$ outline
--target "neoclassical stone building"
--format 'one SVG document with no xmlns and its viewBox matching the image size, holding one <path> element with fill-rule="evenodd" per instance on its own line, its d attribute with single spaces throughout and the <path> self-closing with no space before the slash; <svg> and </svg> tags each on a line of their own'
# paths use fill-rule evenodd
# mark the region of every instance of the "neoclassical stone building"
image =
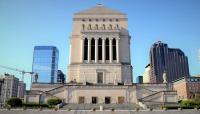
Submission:
<svg viewBox="0 0 200 114">
<path fill-rule="evenodd" d="M 64 102 L 68 104 L 72 103 L 79 104 L 138 104 L 143 107 L 153 105 L 168 104 L 172 104 L 177 103 L 176 92 L 172 91 L 168 88 L 167 84 L 134 84 L 132 81 L 132 69 L 130 55 L 130 36 L 128 31 L 127 18 L 126 14 L 120 12 L 103 6 L 98 4 L 96 7 L 85 10 L 75 14 L 73 20 L 73 26 L 71 35 L 70 40 L 70 62 L 67 70 L 68 82 L 62 85 L 58 84 L 38 83 L 32 83 L 31 91 L 27 91 L 27 95 L 25 97 L 25 102 L 34 102 L 45 103 L 49 97 L 57 97 L 63 99 Z"/>
<path fill-rule="evenodd" d="M 73 26 L 71 35 L 70 40 L 70 64 L 68 67 L 68 81 L 75 80 L 78 82 L 85 82 L 85 81 L 93 83 L 99 83 L 106 84 L 113 83 L 115 80 L 119 82 L 132 82 L 132 69 L 130 55 L 130 38 L 131 38 L 127 29 L 127 18 L 126 14 L 105 7 L 101 5 L 97 5 L 97 6 L 88 10 L 85 10 L 75 14 L 73 20 Z"/>
</svg>

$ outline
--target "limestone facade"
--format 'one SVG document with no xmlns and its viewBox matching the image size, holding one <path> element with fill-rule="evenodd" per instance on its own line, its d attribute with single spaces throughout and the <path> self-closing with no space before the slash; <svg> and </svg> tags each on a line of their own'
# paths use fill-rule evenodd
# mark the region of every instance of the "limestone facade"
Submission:
<svg viewBox="0 0 200 114">
<path fill-rule="evenodd" d="M 103 74 L 103 84 L 113 83 L 114 80 L 117 80 L 119 82 L 132 82 L 132 69 L 130 57 L 130 36 L 127 29 L 127 18 L 125 14 L 105 7 L 101 5 L 97 5 L 97 6 L 88 10 L 82 11 L 74 15 L 72 31 L 70 39 L 70 63 L 68 67 L 68 81 L 75 80 L 78 82 L 85 82 L 85 81 L 93 83 L 97 83 L 98 77 L 98 72 Z"/>
</svg>

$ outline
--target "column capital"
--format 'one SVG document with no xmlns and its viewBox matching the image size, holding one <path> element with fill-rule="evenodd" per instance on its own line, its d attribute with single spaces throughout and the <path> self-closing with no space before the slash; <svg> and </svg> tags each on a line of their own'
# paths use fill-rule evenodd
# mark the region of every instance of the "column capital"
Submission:
<svg viewBox="0 0 200 114">
<path fill-rule="evenodd" d="M 118 37 L 114 39 L 119 40 L 121 39 Z"/>
<path fill-rule="evenodd" d="M 112 38 L 109 38 L 109 40 L 113 40 L 115 38 L 110 37 Z"/>
<path fill-rule="evenodd" d="M 106 37 L 103 37 L 100 39 L 105 40 L 106 40 Z"/>
</svg>

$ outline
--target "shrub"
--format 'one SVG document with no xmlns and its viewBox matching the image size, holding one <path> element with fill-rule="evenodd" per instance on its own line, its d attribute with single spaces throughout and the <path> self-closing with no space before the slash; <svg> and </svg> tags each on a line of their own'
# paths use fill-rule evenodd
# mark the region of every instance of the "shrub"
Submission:
<svg viewBox="0 0 200 114">
<path fill-rule="evenodd" d="M 34 102 L 30 102 L 28 103 L 24 103 L 23 106 L 28 107 L 35 108 L 44 107 L 48 107 L 48 105 L 46 104 L 39 104 Z"/>
<path fill-rule="evenodd" d="M 58 98 L 50 98 L 47 100 L 47 104 L 51 106 L 59 104 L 63 101 L 62 100 Z"/>
<path fill-rule="evenodd" d="M 15 107 L 22 106 L 22 100 L 19 98 L 11 98 L 7 100 L 6 103 L 6 104 L 12 106 L 10 107 Z"/>
<path fill-rule="evenodd" d="M 197 104 L 192 100 L 183 100 L 181 103 L 181 107 L 193 107 Z"/>
</svg>

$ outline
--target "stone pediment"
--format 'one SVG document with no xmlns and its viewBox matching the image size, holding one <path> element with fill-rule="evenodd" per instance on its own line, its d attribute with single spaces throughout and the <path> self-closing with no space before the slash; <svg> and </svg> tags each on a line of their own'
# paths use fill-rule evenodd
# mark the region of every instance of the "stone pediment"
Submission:
<svg viewBox="0 0 200 114">
<path fill-rule="evenodd" d="M 79 13 L 75 13 L 75 15 L 126 15 L 126 14 L 119 11 L 108 8 L 100 4 L 98 4 L 98 5 L 92 8 L 78 12 Z"/>
</svg>

